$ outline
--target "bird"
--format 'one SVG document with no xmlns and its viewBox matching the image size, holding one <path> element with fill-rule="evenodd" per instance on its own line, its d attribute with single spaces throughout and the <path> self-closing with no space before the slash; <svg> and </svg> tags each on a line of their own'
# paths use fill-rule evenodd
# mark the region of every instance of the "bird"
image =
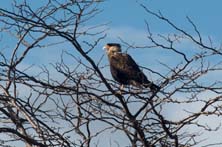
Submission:
<svg viewBox="0 0 222 147">
<path fill-rule="evenodd" d="M 110 66 L 110 71 L 113 78 L 116 81 L 122 85 L 131 85 L 137 87 L 143 87 L 147 88 L 149 87 L 152 92 L 155 92 L 159 90 L 161 88 L 155 84 L 147 79 L 146 75 L 143 73 L 137 64 L 134 60 L 130 55 L 126 53 L 122 53 L 121 46 L 119 43 L 108 43 L 102 48 L 106 50 L 106 54 L 107 54 Z"/>
</svg>

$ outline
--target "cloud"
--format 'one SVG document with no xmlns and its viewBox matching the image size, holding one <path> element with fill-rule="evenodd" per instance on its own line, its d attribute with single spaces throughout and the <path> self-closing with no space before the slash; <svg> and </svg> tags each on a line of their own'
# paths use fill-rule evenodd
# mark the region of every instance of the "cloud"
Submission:
<svg viewBox="0 0 222 147">
<path fill-rule="evenodd" d="M 30 52 L 25 60 L 17 67 L 22 70 L 23 70 L 31 65 L 35 65 L 27 71 L 31 75 L 41 72 L 39 66 L 45 65 L 48 69 L 50 73 L 53 73 L 51 78 L 56 79 L 63 78 L 57 74 L 51 66 L 50 68 L 50 63 L 54 63 L 60 60 L 62 50 L 67 50 L 71 53 L 77 56 L 79 55 L 75 51 L 71 45 L 64 43 L 59 45 L 42 48 L 34 49 Z M 159 48 L 145 48 L 143 49 L 131 49 L 128 51 L 140 66 L 141 65 L 150 68 L 163 74 L 170 72 L 165 67 L 159 64 L 159 61 L 165 63 L 173 68 L 182 61 L 182 57 L 174 54 L 168 50 L 164 50 Z M 108 37 L 101 41 L 97 48 L 90 55 L 96 62 L 104 53 L 102 47 L 105 43 L 110 42 L 121 42 L 119 38 L 123 39 L 123 40 L 136 45 L 149 45 L 150 43 L 147 38 L 147 32 L 144 30 L 131 27 L 127 26 L 122 26 L 118 27 L 112 27 L 106 32 Z M 164 117 L 168 120 L 173 120 L 175 121 L 180 120 L 186 117 L 191 114 L 183 110 L 195 112 L 199 111 L 204 104 L 200 102 L 190 104 L 176 104 L 172 103 L 164 105 L 162 113 Z M 198 121 L 202 123 L 213 127 L 216 126 L 220 123 L 219 119 L 215 117 L 201 117 Z M 185 50 L 186 48 L 189 52 L 191 50 L 195 47 L 188 42 L 186 42 L 177 45 L 178 49 Z M 200 94 L 198 99 L 210 99 L 216 96 L 209 92 Z M 172 99 L 187 99 L 186 95 L 181 93 L 172 96 Z M 73 62 L 72 58 L 65 58 L 66 62 L 70 68 L 74 67 L 75 62 Z M 105 76 L 109 78 L 111 77 L 108 66 L 103 70 Z M 146 71 L 145 71 L 149 78 L 155 81 L 155 75 Z M 194 132 L 199 130 L 199 128 L 193 127 L 189 127 L 190 131 Z M 221 141 L 213 137 L 209 137 L 209 141 Z M 106 65 L 108 64 L 107 58 L 103 58 L 103 64 Z M 19 92 L 24 95 L 28 93 L 24 89 Z M 214 75 L 213 77 L 207 77 L 212 80 L 216 80 Z M 200 137 L 203 138 L 208 136 L 206 134 Z M 116 140 L 123 135 L 116 135 L 118 136 Z M 127 48 L 123 46 L 124 50 Z M 218 76 L 220 74 L 214 73 Z M 91 39 L 87 37 L 86 39 Z M 206 79 L 201 79 L 204 81 Z"/>
</svg>

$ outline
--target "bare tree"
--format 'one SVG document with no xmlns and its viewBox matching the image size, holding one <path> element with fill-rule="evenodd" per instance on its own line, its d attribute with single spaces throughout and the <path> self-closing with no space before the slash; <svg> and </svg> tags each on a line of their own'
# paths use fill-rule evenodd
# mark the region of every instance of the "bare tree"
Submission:
<svg viewBox="0 0 222 147">
<path fill-rule="evenodd" d="M 189 24 L 193 27 L 194 33 L 189 33 L 176 25 L 160 13 L 156 13 L 141 4 L 141 9 L 170 26 L 176 32 L 165 36 L 160 34 L 152 34 L 148 21 L 146 24 L 149 43 L 147 46 L 133 45 L 122 40 L 123 44 L 130 48 L 141 48 L 146 49 L 157 48 L 175 55 L 178 59 L 173 66 L 160 61 L 160 65 L 165 71 L 155 71 L 145 67 L 143 68 L 159 78 L 160 91 L 153 93 L 147 89 L 139 89 L 129 86 L 120 91 L 119 84 L 103 73 L 108 67 L 101 62 L 104 58 L 94 60 L 92 53 L 104 37 L 107 29 L 103 29 L 106 24 L 99 24 L 95 26 L 86 24 L 102 11 L 97 6 L 103 1 L 85 0 L 66 0 L 62 2 L 55 0 L 49 0 L 33 8 L 26 0 L 19 3 L 14 1 L 12 9 L 0 8 L 0 26 L 4 36 L 12 38 L 14 46 L 8 44 L 5 50 L 2 45 L 0 64 L 1 93 L 0 102 L 0 133 L 4 136 L 0 141 L 1 146 L 10 146 L 14 143 L 25 143 L 27 147 L 36 146 L 40 147 L 51 146 L 62 146 L 66 147 L 77 146 L 103 146 L 102 139 L 110 135 L 125 138 L 125 146 L 166 147 L 181 147 L 198 146 L 201 141 L 201 134 L 194 129 L 209 133 L 220 129 L 220 123 L 216 126 L 210 126 L 204 122 L 203 117 L 211 119 L 221 116 L 221 79 L 211 80 L 211 74 L 221 72 L 221 61 L 217 58 L 221 56 L 221 47 L 214 47 L 211 39 L 207 40 L 202 37 L 197 27 L 190 18 L 187 18 Z M 36 66 L 32 65 L 26 68 L 22 68 L 22 64 L 27 62 L 30 54 L 36 50 L 52 48 L 66 46 L 72 50 L 62 50 L 61 58 L 51 65 L 53 69 L 46 65 L 41 66 L 38 71 L 33 71 Z M 195 47 L 192 52 L 178 49 L 177 45 L 188 40 Z M 169 119 L 164 112 L 170 107 L 175 107 L 174 111 L 180 112 L 177 119 Z M 110 141 L 110 146 L 120 146 L 121 138 L 115 142 Z M 198 106 L 196 110 L 189 110 L 189 105 Z M 205 78 L 209 78 L 208 82 L 203 82 Z M 184 110 L 177 110 L 178 106 Z M 187 131 L 190 127 L 194 130 Z"/>
</svg>

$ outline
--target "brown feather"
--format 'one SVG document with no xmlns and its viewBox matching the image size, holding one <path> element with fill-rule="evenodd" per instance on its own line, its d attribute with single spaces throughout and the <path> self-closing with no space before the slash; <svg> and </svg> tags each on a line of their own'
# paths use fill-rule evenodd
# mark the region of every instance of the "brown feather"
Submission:
<svg viewBox="0 0 222 147">
<path fill-rule="evenodd" d="M 156 85 L 149 81 L 145 75 L 140 69 L 139 67 L 130 55 L 123 53 L 121 53 L 120 44 L 119 46 L 114 43 L 112 43 L 106 45 L 107 53 L 109 59 L 110 65 L 111 75 L 112 73 L 113 78 L 121 84 L 127 85 L 131 85 L 139 87 L 143 86 L 146 87 L 151 87 L 149 88 L 153 91 L 155 91 L 159 89 L 159 86 Z"/>
</svg>

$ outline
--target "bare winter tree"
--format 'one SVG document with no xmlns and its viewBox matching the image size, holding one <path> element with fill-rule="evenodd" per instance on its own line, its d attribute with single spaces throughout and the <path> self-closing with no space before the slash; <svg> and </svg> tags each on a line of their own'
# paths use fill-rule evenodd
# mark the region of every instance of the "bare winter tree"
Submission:
<svg viewBox="0 0 222 147">
<path fill-rule="evenodd" d="M 110 141 L 110 146 L 121 146 L 123 141 L 125 146 L 164 147 L 182 147 L 199 146 L 206 134 L 220 130 L 220 123 L 215 123 L 212 127 L 206 119 L 216 120 L 221 114 L 222 88 L 221 79 L 211 78 L 222 71 L 222 64 L 220 59 L 222 54 L 220 46 L 214 46 L 212 41 L 202 37 L 196 25 L 191 19 L 187 18 L 188 22 L 193 29 L 192 34 L 176 25 L 159 12 L 154 12 L 144 5 L 140 5 L 147 13 L 172 28 L 174 33 L 165 35 L 153 34 L 148 22 L 146 22 L 148 39 L 146 46 L 132 45 L 122 39 L 122 43 L 129 48 L 157 49 L 172 54 L 177 60 L 171 65 L 160 61 L 161 71 L 154 71 L 145 66 L 144 69 L 157 77 L 161 89 L 154 93 L 146 89 L 139 89 L 130 86 L 120 89 L 120 85 L 104 74 L 108 67 L 98 59 L 93 59 L 93 52 L 106 36 L 105 24 L 99 24 L 95 26 L 87 25 L 95 16 L 101 12 L 98 6 L 103 1 L 85 0 L 65 0 L 61 2 L 57 0 L 49 0 L 34 6 L 25 0 L 21 2 L 14 1 L 11 8 L 0 8 L 0 25 L 2 33 L 0 59 L 0 120 L 1 146 L 15 146 L 15 144 L 24 144 L 28 147 L 34 146 L 38 147 L 55 146 L 67 147 L 82 146 L 104 146 L 104 140 L 108 142 L 109 138 L 116 137 Z M 35 65 L 25 66 L 24 64 L 30 61 L 31 53 L 36 53 L 40 50 L 46 50 L 50 48 L 61 48 L 62 54 L 51 66 L 43 65 L 39 68 Z M 187 42 L 193 45 L 192 49 L 181 50 L 177 45 Z M 172 111 L 177 111 L 178 116 L 171 118 L 165 113 L 170 107 Z M 212 146 L 221 143 L 215 142 L 203 145 Z M 5 40 L 10 38 L 11 44 L 5 44 Z M 196 109 L 190 109 L 192 105 Z"/>
</svg>

